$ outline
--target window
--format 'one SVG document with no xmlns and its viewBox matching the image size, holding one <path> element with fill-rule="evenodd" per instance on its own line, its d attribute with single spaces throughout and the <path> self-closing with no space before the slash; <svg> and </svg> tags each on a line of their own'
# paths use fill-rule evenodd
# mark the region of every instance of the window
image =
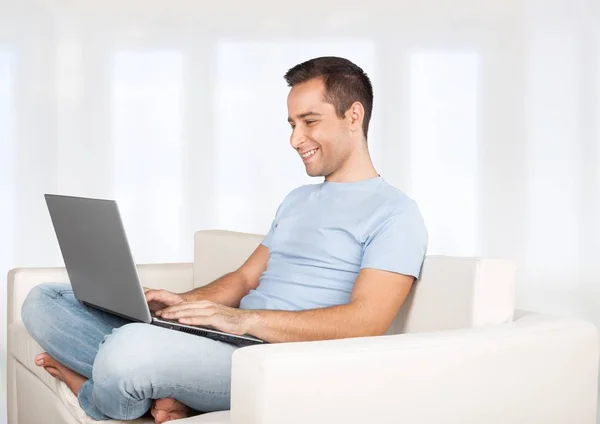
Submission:
<svg viewBox="0 0 600 424">
<path fill-rule="evenodd" d="M 217 54 L 217 83 L 215 92 L 216 130 L 216 165 L 218 224 L 220 228 L 262 233 L 267 231 L 279 204 L 290 190 L 302 184 L 321 182 L 321 178 L 311 178 L 307 176 L 303 164 L 289 144 L 290 130 L 287 120 L 287 108 L 286 101 L 289 90 L 283 78 L 286 71 L 294 65 L 314 57 L 328 55 L 342 56 L 358 63 L 371 77 L 376 71 L 375 67 L 376 53 L 374 43 L 366 41 L 350 41 L 328 42 L 323 40 L 318 42 L 261 42 L 227 41 L 219 43 Z M 374 118 L 370 130 L 369 145 L 376 163 L 378 151 L 378 120 Z"/>
<path fill-rule="evenodd" d="M 578 269 L 581 241 L 580 233 L 582 190 L 581 161 L 582 147 L 582 98 L 584 91 L 581 80 L 581 59 L 580 40 L 575 33 L 541 30 L 533 33 L 529 43 L 528 84 L 528 166 L 529 174 L 527 238 L 530 269 L 536 278 L 542 276 L 562 282 L 564 278 L 575 278 Z M 548 257 L 560 259 L 549 261 Z"/>
<path fill-rule="evenodd" d="M 430 234 L 429 254 L 476 255 L 478 250 L 477 234 L 478 218 L 478 200 L 477 195 L 479 118 L 480 60 L 477 52 L 415 52 L 409 56 L 409 109 L 410 167 L 411 195 L 418 202 Z"/>
<path fill-rule="evenodd" d="M 177 261 L 188 252 L 182 252 L 182 238 L 189 238 L 191 234 L 183 234 L 182 223 L 185 210 L 183 176 L 183 108 L 184 100 L 183 73 L 184 59 L 182 53 L 175 51 L 120 51 L 115 54 L 112 78 L 112 138 L 114 153 L 114 187 L 136 262 L 159 261 Z"/>
</svg>

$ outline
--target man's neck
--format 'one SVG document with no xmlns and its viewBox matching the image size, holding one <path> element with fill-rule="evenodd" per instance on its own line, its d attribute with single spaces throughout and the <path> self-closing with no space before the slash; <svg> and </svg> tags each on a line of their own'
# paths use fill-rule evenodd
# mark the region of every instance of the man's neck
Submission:
<svg viewBox="0 0 600 424">
<path fill-rule="evenodd" d="M 356 182 L 378 177 L 379 175 L 373 164 L 369 154 L 366 151 L 366 154 L 356 155 L 356 157 L 349 157 L 342 167 L 331 174 L 325 177 L 325 180 L 331 182 Z"/>
</svg>

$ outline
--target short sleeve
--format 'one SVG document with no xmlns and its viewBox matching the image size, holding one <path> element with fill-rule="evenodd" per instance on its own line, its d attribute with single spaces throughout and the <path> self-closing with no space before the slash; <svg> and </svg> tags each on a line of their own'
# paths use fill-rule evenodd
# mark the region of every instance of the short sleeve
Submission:
<svg viewBox="0 0 600 424">
<path fill-rule="evenodd" d="M 276 218 L 277 220 L 276 216 L 274 220 L 273 220 L 269 230 L 265 237 L 263 239 L 261 243 L 264 246 L 270 249 L 271 245 L 271 242 L 275 228 L 276 228 Z"/>
<path fill-rule="evenodd" d="M 366 268 L 377 269 L 412 276 L 419 279 L 428 244 L 428 233 L 417 205 L 413 200 L 409 206 L 393 213 L 379 224 L 367 238 L 363 250 L 361 269 Z"/>
</svg>

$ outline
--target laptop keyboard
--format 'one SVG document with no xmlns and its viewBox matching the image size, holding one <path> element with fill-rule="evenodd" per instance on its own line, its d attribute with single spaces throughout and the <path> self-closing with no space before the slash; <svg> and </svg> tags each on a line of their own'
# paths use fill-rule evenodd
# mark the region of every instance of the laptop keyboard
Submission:
<svg viewBox="0 0 600 424">
<path fill-rule="evenodd" d="M 176 320 L 169 320 L 156 317 L 154 318 L 165 323 L 169 323 L 178 324 L 176 328 L 179 331 L 186 333 L 207 337 L 212 339 L 219 340 L 229 343 L 234 344 L 240 347 L 244 346 L 248 346 L 256 344 L 260 344 L 265 343 L 261 341 L 259 342 L 239 337 L 230 336 L 226 334 L 220 333 L 210 333 L 202 329 L 202 327 L 192 326 L 186 326 L 185 324 L 181 324 Z M 165 324 L 157 324 L 161 326 L 165 326 Z M 204 328 L 213 329 L 210 327 L 206 327 Z"/>
</svg>

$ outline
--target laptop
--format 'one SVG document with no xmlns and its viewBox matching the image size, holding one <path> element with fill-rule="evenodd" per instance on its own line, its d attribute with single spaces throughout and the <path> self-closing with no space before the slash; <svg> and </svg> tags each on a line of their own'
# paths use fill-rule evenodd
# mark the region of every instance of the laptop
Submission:
<svg viewBox="0 0 600 424">
<path fill-rule="evenodd" d="M 141 322 L 233 344 L 239 346 L 267 343 L 250 335 L 237 335 L 224 332 L 209 327 L 186 325 L 174 320 L 162 319 L 151 314 L 130 248 L 116 201 L 110 200 L 46 194 L 45 199 L 70 281 L 76 298 L 88 306 L 117 315 L 135 322 Z"/>
</svg>

